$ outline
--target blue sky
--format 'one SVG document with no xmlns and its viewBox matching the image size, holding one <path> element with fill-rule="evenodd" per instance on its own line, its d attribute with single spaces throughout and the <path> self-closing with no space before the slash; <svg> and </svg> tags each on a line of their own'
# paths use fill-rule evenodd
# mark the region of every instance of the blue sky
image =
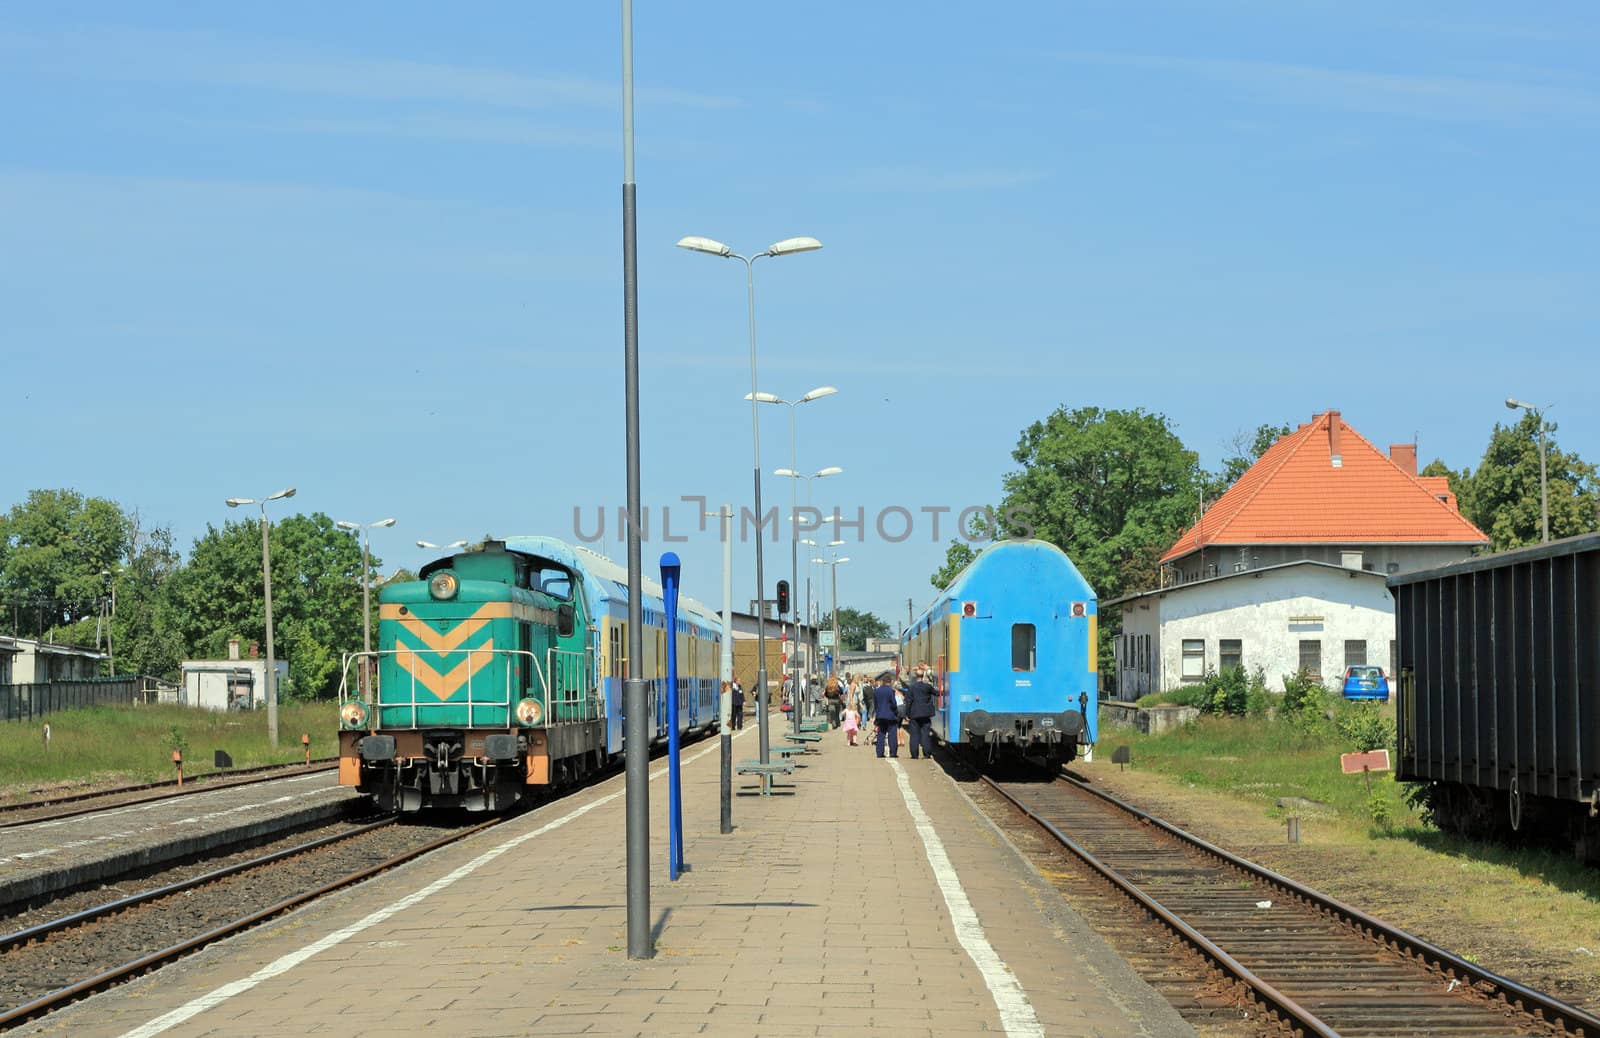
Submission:
<svg viewBox="0 0 1600 1038">
<path fill-rule="evenodd" d="M 751 461 L 743 265 L 673 248 L 683 234 L 711 235 L 745 252 L 795 234 L 819 237 L 824 250 L 757 264 L 760 388 L 789 398 L 825 382 L 841 392 L 799 410 L 799 467 L 846 469 L 815 484 L 818 503 L 850 510 L 993 503 L 1020 429 L 1062 404 L 1162 411 L 1211 467 L 1237 433 L 1333 407 L 1378 445 L 1418 438 L 1422 458 L 1475 466 L 1507 394 L 1549 404 L 1563 447 L 1600 459 L 1596 390 L 1600 10 L 1590 3 L 1116 2 L 981 5 L 640 3 L 635 22 L 645 502 L 690 516 L 681 494 L 749 504 Z M 7 433 L 0 508 L 38 487 L 68 486 L 117 500 L 189 541 L 230 516 L 221 499 L 298 486 L 295 506 L 353 520 L 400 518 L 373 543 L 388 565 L 426 561 L 411 542 L 534 532 L 571 537 L 574 510 L 623 504 L 618 4 L 199 4 L 13 3 L 1 28 L 0 281 Z M 839 569 L 840 599 L 898 621 L 926 598 L 946 540 L 921 513 L 911 539 L 890 545 L 870 530 Z M 691 593 L 719 602 L 720 547 L 698 532 L 679 551 Z M 787 412 L 764 409 L 763 468 L 788 465 Z M 753 598 L 750 551 L 737 553 L 735 601 Z M 787 544 L 768 550 L 769 579 L 787 574 Z M 767 480 L 767 502 L 787 501 L 787 480 Z"/>
</svg>

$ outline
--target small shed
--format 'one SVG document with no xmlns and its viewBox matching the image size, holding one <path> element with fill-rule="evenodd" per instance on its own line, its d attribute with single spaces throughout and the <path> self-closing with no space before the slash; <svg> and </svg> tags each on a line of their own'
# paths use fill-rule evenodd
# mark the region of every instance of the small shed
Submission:
<svg viewBox="0 0 1600 1038">
<path fill-rule="evenodd" d="M 215 710 L 240 710 L 264 707 L 266 703 L 266 660 L 253 655 L 247 658 L 240 658 L 237 641 L 229 641 L 230 657 L 222 660 L 188 660 L 181 663 L 183 682 L 179 697 L 180 704 Z M 276 686 L 279 691 L 279 699 L 288 679 L 289 668 L 286 660 L 275 660 Z"/>
</svg>

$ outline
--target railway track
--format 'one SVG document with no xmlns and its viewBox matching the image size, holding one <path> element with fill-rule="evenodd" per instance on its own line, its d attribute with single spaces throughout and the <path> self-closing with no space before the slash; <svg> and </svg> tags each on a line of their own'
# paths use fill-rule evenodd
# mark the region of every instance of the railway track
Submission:
<svg viewBox="0 0 1600 1038">
<path fill-rule="evenodd" d="M 268 782 L 291 776 L 332 770 L 337 767 L 337 758 L 321 758 L 309 764 L 270 765 L 222 773 L 214 772 L 191 779 L 181 789 L 170 782 L 148 783 L 80 793 L 36 801 L 0 804 L 0 829 L 81 816 L 111 807 L 119 807 L 152 802 L 199 793 Z"/>
<path fill-rule="evenodd" d="M 1210 1017 L 1227 1034 L 1226 1021 L 1215 1020 L 1216 1009 L 1233 1003 L 1235 1019 L 1246 1005 L 1270 1028 L 1297 1035 L 1567 1035 L 1600 1036 L 1600 1018 L 1490 972 L 1344 904 L 1243 859 L 1069 777 L 1050 783 L 1001 782 L 983 775 L 983 784 L 1115 891 L 1124 908 L 1131 900 L 1183 945 L 1125 933 L 1113 935 L 1113 944 L 1134 945 L 1133 960 L 1159 990 L 1180 988 L 1179 1010 Z"/>
<path fill-rule="evenodd" d="M 134 977 L 289 910 L 497 825 L 513 814 L 442 834 L 437 826 L 403 824 L 390 817 L 195 876 L 90 907 L 0 936 L 5 969 L 0 975 L 0 1030 L 35 1019 L 89 994 Z"/>
</svg>

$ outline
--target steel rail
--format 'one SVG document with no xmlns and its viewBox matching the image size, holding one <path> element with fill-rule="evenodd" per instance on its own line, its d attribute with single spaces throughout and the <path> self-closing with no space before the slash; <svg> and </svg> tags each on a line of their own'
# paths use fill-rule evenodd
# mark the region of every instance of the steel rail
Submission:
<svg viewBox="0 0 1600 1038">
<path fill-rule="evenodd" d="M 155 789 L 166 789 L 162 793 L 116 803 L 85 807 L 32 818 L 0 822 L 0 829 L 9 828 L 76 817 L 115 807 L 131 806 L 200 793 L 247 786 L 287 778 L 333 770 L 337 767 L 338 757 L 315 759 L 310 766 L 300 763 L 289 765 L 268 765 L 225 773 L 230 776 L 267 772 L 274 772 L 236 781 L 212 783 L 202 788 L 175 788 L 171 781 L 128 786 L 42 801 L 0 805 L 0 814 L 102 798 Z M 226 774 L 219 772 L 211 772 L 189 779 L 196 784 Z"/>
<path fill-rule="evenodd" d="M 1269 1016 L 1279 1023 L 1298 1028 L 1296 1035 L 1313 1035 L 1319 1038 L 1338 1038 L 1338 1033 L 1308 1010 L 1277 989 L 1130 881 L 1010 793 L 989 776 L 978 776 L 988 787 L 1032 820 L 1091 869 L 1145 909 L 1224 972 L 1249 989 L 1257 1001 L 1266 1007 Z"/>
<path fill-rule="evenodd" d="M 1166 833 L 1336 917 L 1365 936 L 1425 962 L 1461 981 L 1481 988 L 1485 986 L 1515 1008 L 1575 1033 L 1600 1036 L 1600 1017 L 1469 962 L 1413 934 L 1378 919 L 1332 897 L 1239 856 L 1072 777 L 1064 775 L 1058 780 L 1091 794 Z"/>
<path fill-rule="evenodd" d="M 92 977 L 0 1014 L 0 1029 L 8 1028 L 59 1008 L 81 996 L 131 977 L 211 943 L 239 932 L 255 924 L 443 847 L 470 837 L 502 823 L 505 819 L 495 818 L 413 849 L 382 862 L 287 899 L 211 930 Z"/>
<path fill-rule="evenodd" d="M 0 936 L 0 951 L 10 950 L 62 930 L 68 929 L 123 910 L 179 893 L 330 845 L 341 842 L 396 824 L 397 819 L 390 817 L 362 826 L 211 871 L 201 875 L 139 893 L 18 931 Z"/>
</svg>

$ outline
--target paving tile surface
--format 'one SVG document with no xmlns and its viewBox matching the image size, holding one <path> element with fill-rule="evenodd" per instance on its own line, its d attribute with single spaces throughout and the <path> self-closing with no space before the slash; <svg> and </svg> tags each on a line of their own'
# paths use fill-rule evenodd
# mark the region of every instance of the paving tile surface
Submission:
<svg viewBox="0 0 1600 1038">
<path fill-rule="evenodd" d="M 622 776 L 538 809 L 480 837 L 215 947 L 149 977 L 90 999 L 18 1034 L 153 1035 L 149 1024 L 210 994 L 207 1006 L 158 1032 L 177 1037 L 338 1033 L 345 1038 L 435 1029 L 468 1035 L 953 1035 L 1006 1033 L 995 994 L 960 939 L 895 771 L 900 768 L 939 840 L 987 940 L 1047 1035 L 1189 1035 L 1193 1032 L 1058 899 L 935 761 L 885 760 L 830 733 L 773 797 L 760 797 L 756 780 L 735 776 L 734 834 L 720 835 L 717 740 L 703 740 L 684 749 L 683 785 L 686 873 L 676 882 L 667 881 L 667 787 L 664 775 L 651 783 L 653 959 L 627 959 Z M 756 755 L 753 723 L 733 744 L 735 760 Z M 436 891 L 383 918 L 371 917 L 432 885 Z M 308 946 L 350 929 L 344 940 L 297 960 Z M 544 828 L 587 805 L 598 805 L 554 828 Z"/>
</svg>

